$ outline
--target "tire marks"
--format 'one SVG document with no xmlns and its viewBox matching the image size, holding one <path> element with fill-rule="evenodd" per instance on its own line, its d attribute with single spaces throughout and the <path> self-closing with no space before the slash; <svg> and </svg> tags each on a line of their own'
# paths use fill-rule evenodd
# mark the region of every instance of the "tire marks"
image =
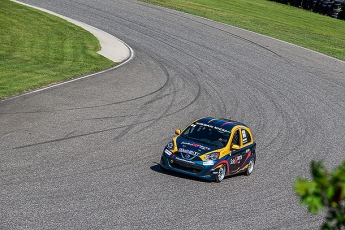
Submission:
<svg viewBox="0 0 345 230">
<path fill-rule="evenodd" d="M 133 60 L 120 68 L 94 77 L 9 102 L 1 103 L 0 185 L 4 188 L 1 193 L 0 201 L 6 217 L 0 218 L 3 228 L 11 228 L 24 225 L 29 228 L 177 229 L 218 228 L 249 229 L 317 229 L 323 218 L 309 215 L 299 203 L 292 190 L 292 184 L 297 175 L 309 177 L 309 160 L 314 159 L 325 159 L 326 166 L 334 166 L 344 157 L 340 149 L 345 148 L 343 139 L 345 98 L 344 63 L 299 47 L 205 19 L 131 0 L 65 1 L 50 1 L 26 0 L 25 2 L 43 6 L 64 15 L 92 25 L 118 37 L 132 47 L 136 54 Z M 227 117 L 245 122 L 252 128 L 257 144 L 258 159 L 252 177 L 232 176 L 219 184 L 211 183 L 177 174 L 161 172 L 157 166 L 163 146 L 174 136 L 173 129 L 182 128 L 194 119 L 203 116 Z M 21 210 L 19 215 L 14 209 Z"/>
</svg>

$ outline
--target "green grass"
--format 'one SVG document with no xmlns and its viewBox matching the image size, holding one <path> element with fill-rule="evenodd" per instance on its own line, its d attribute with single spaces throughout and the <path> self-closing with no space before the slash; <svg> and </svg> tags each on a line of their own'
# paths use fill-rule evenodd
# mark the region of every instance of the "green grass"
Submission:
<svg viewBox="0 0 345 230">
<path fill-rule="evenodd" d="M 345 61 L 345 21 L 333 18 L 290 6 L 266 0 L 140 0 L 142 1 L 181 11 L 200 16 L 252 31 L 272 37 L 298 45 L 329 55 Z"/>
<path fill-rule="evenodd" d="M 16 94 L 68 79 L 88 73 L 93 72 L 116 65 L 117 64 L 96 53 L 101 48 L 98 40 L 90 33 L 62 19 L 34 9 L 6 0 L 0 0 L 0 98 Z"/>
<path fill-rule="evenodd" d="M 34 9 L 6 0 L 0 0 L 0 98 L 2 98 L 89 73 L 117 65 L 111 61 L 96 53 L 100 48 L 98 40 L 90 33 L 62 19 Z M 197 15 L 253 31 L 302 46 L 340 59 L 345 61 L 345 21 L 336 19 L 293 7 L 266 0 L 141 0 L 151 3 Z"/>
</svg>

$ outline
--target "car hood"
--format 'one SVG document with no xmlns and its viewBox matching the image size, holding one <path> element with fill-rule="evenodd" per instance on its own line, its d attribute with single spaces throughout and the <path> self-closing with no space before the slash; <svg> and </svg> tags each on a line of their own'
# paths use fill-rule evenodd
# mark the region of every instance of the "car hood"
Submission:
<svg viewBox="0 0 345 230">
<path fill-rule="evenodd" d="M 206 153 L 219 149 L 219 147 L 214 146 L 205 144 L 201 142 L 199 142 L 181 137 L 182 136 L 180 136 L 176 138 L 176 143 L 178 151 L 182 153 L 190 154 L 196 156 L 200 156 Z"/>
</svg>

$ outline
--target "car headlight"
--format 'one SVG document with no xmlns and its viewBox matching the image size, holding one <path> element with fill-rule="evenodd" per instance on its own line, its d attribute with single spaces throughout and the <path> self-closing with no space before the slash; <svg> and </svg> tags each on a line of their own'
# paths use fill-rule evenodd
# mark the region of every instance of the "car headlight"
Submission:
<svg viewBox="0 0 345 230">
<path fill-rule="evenodd" d="M 217 152 L 214 152 L 209 154 L 208 153 L 205 157 L 205 160 L 217 160 L 219 158 L 219 154 L 221 153 Z"/>
<path fill-rule="evenodd" d="M 167 149 L 172 150 L 174 149 L 174 145 L 173 141 L 172 141 L 168 142 L 168 143 L 166 147 Z"/>
</svg>

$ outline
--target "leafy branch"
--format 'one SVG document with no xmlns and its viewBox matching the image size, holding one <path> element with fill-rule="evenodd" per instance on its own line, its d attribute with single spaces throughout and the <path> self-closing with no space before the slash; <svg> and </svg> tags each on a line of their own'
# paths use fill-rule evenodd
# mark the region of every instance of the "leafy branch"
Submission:
<svg viewBox="0 0 345 230">
<path fill-rule="evenodd" d="M 314 214 L 318 214 L 322 209 L 327 209 L 327 215 L 325 221 L 321 227 L 321 229 L 345 229 L 345 199 L 344 201 L 345 193 L 345 161 L 330 173 L 328 171 L 324 166 L 322 161 L 311 161 L 311 168 L 312 180 L 297 178 L 294 185 L 294 189 L 297 195 L 300 197 L 302 205 L 306 205 L 309 211 Z"/>
</svg>

